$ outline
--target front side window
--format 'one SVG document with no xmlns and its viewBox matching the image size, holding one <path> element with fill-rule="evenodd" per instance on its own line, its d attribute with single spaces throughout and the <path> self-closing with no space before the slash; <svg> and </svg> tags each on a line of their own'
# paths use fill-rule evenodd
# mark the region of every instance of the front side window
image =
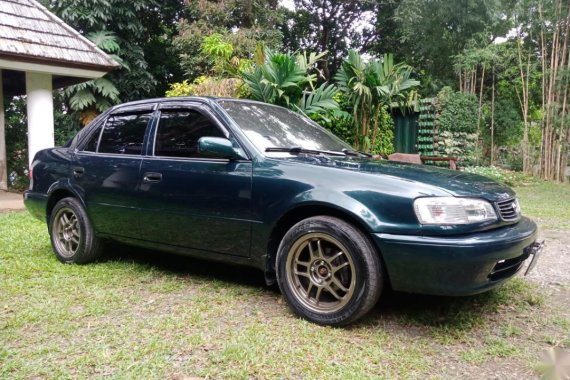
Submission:
<svg viewBox="0 0 570 380">
<path fill-rule="evenodd" d="M 184 157 L 188 158 L 199 157 L 203 157 L 198 150 L 198 140 L 202 137 L 226 137 L 221 129 L 214 124 L 210 119 L 198 112 L 193 110 L 162 110 L 157 132 L 154 152 L 155 156 L 178 157 Z"/>
<path fill-rule="evenodd" d="M 111 115 L 106 122 L 102 133 L 97 151 L 100 153 L 124 154 L 133 155 L 141 155 L 145 132 L 149 121 L 153 115 L 146 113 L 137 113 L 135 114 L 127 114 Z"/>
</svg>

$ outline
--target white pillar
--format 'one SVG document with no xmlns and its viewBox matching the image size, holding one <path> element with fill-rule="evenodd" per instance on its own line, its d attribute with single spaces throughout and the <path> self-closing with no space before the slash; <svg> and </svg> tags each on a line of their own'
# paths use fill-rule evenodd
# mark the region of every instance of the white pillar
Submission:
<svg viewBox="0 0 570 380">
<path fill-rule="evenodd" d="M 2 71 L 0 68 L 0 190 L 7 190 L 8 183 L 7 180 L 7 166 L 6 151 L 5 128 L 5 117 L 3 97 L 3 88 Z"/>
<path fill-rule="evenodd" d="M 29 164 L 31 164 L 36 153 L 40 150 L 47 148 L 54 147 L 54 116 L 52 86 L 52 75 L 50 74 L 31 72 L 26 72 L 27 109 L 28 127 L 28 152 Z"/>
</svg>

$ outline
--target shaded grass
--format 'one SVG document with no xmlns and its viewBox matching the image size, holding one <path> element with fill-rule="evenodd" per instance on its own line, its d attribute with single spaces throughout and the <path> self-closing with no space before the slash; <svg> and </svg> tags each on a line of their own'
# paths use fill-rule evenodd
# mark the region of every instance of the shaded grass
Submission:
<svg viewBox="0 0 570 380">
<path fill-rule="evenodd" d="M 478 296 L 462 298 L 432 297 L 391 293 L 385 295 L 376 309 L 360 322 L 343 329 L 321 327 L 299 319 L 290 312 L 276 288 L 265 288 L 262 274 L 256 271 L 118 246 L 102 263 L 84 266 L 59 264 L 52 253 L 45 226 L 25 213 L 0 214 L 0 378 L 160 378 L 182 376 L 199 376 L 209 378 L 287 378 L 330 379 L 456 377 L 493 359 L 504 360 L 519 367 L 528 368 L 535 362 L 541 349 L 553 344 L 564 345 L 570 329 L 570 322 L 562 310 L 549 305 L 547 293 L 523 279 L 514 279 L 498 289 Z"/>
</svg>

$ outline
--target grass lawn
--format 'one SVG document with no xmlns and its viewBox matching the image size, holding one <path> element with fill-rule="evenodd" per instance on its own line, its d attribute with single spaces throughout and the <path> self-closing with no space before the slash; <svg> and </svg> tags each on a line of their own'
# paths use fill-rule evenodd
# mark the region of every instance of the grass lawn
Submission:
<svg viewBox="0 0 570 380">
<path fill-rule="evenodd" d="M 540 182 L 526 186 L 519 186 L 514 189 L 520 198 L 522 209 L 524 214 L 532 217 L 543 229 L 570 230 L 570 184 L 559 184 L 547 182 Z"/>
<path fill-rule="evenodd" d="M 84 266 L 59 264 L 52 253 L 45 225 L 24 213 L 0 213 L 0 378 L 181 378 L 192 377 L 245 379 L 250 378 L 356 379 L 367 378 L 488 378 L 497 373 L 502 378 L 536 378 L 540 355 L 546 348 L 554 346 L 570 347 L 570 318 L 566 303 L 547 289 L 521 277 L 496 290 L 477 296 L 462 298 L 430 297 L 395 293 L 386 295 L 368 317 L 346 329 L 321 327 L 296 318 L 290 311 L 276 288 L 266 288 L 261 272 L 180 257 L 123 248 L 110 252 L 104 262 Z M 570 185 L 538 184 L 517 189 L 526 214 L 536 217 L 545 228 L 570 229 Z"/>
</svg>

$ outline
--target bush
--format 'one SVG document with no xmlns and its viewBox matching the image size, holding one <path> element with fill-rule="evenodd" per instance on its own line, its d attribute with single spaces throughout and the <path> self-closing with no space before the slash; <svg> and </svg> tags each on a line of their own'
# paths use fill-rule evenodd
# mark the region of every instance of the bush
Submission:
<svg viewBox="0 0 570 380">
<path fill-rule="evenodd" d="M 189 83 L 187 79 L 182 82 L 170 84 L 170 89 L 164 94 L 168 97 L 183 96 L 207 96 L 230 97 L 237 98 L 246 96 L 245 87 L 240 79 L 232 78 L 223 78 L 200 76 L 191 83 Z"/>
<path fill-rule="evenodd" d="M 455 133 L 465 133 L 469 134 L 476 133 L 477 129 L 477 123 L 478 105 L 476 95 L 460 92 L 450 92 L 448 88 L 444 88 L 438 95 L 441 107 L 441 112 L 438 118 L 439 128 L 444 131 L 449 131 Z"/>
<path fill-rule="evenodd" d="M 27 127 L 26 106 L 24 98 L 18 97 L 10 99 L 6 96 L 4 104 L 5 110 L 6 144 L 8 184 L 9 188 L 16 191 L 22 191 L 27 188 L 29 184 L 28 173 L 28 157 L 27 134 Z"/>
<path fill-rule="evenodd" d="M 465 170 L 467 172 L 484 176 L 492 179 L 498 182 L 505 184 L 509 186 L 518 186 L 531 184 L 540 181 L 533 177 L 519 172 L 508 170 L 502 169 L 498 167 L 492 166 L 475 166 L 471 167 L 466 167 Z"/>
<path fill-rule="evenodd" d="M 476 95 L 459 92 L 454 92 L 449 88 L 445 88 L 438 94 L 439 110 L 439 114 L 436 121 L 439 135 L 438 148 L 439 155 L 450 155 L 458 157 L 464 166 L 472 164 L 476 161 L 477 121 L 477 115 L 478 105 Z"/>
</svg>

